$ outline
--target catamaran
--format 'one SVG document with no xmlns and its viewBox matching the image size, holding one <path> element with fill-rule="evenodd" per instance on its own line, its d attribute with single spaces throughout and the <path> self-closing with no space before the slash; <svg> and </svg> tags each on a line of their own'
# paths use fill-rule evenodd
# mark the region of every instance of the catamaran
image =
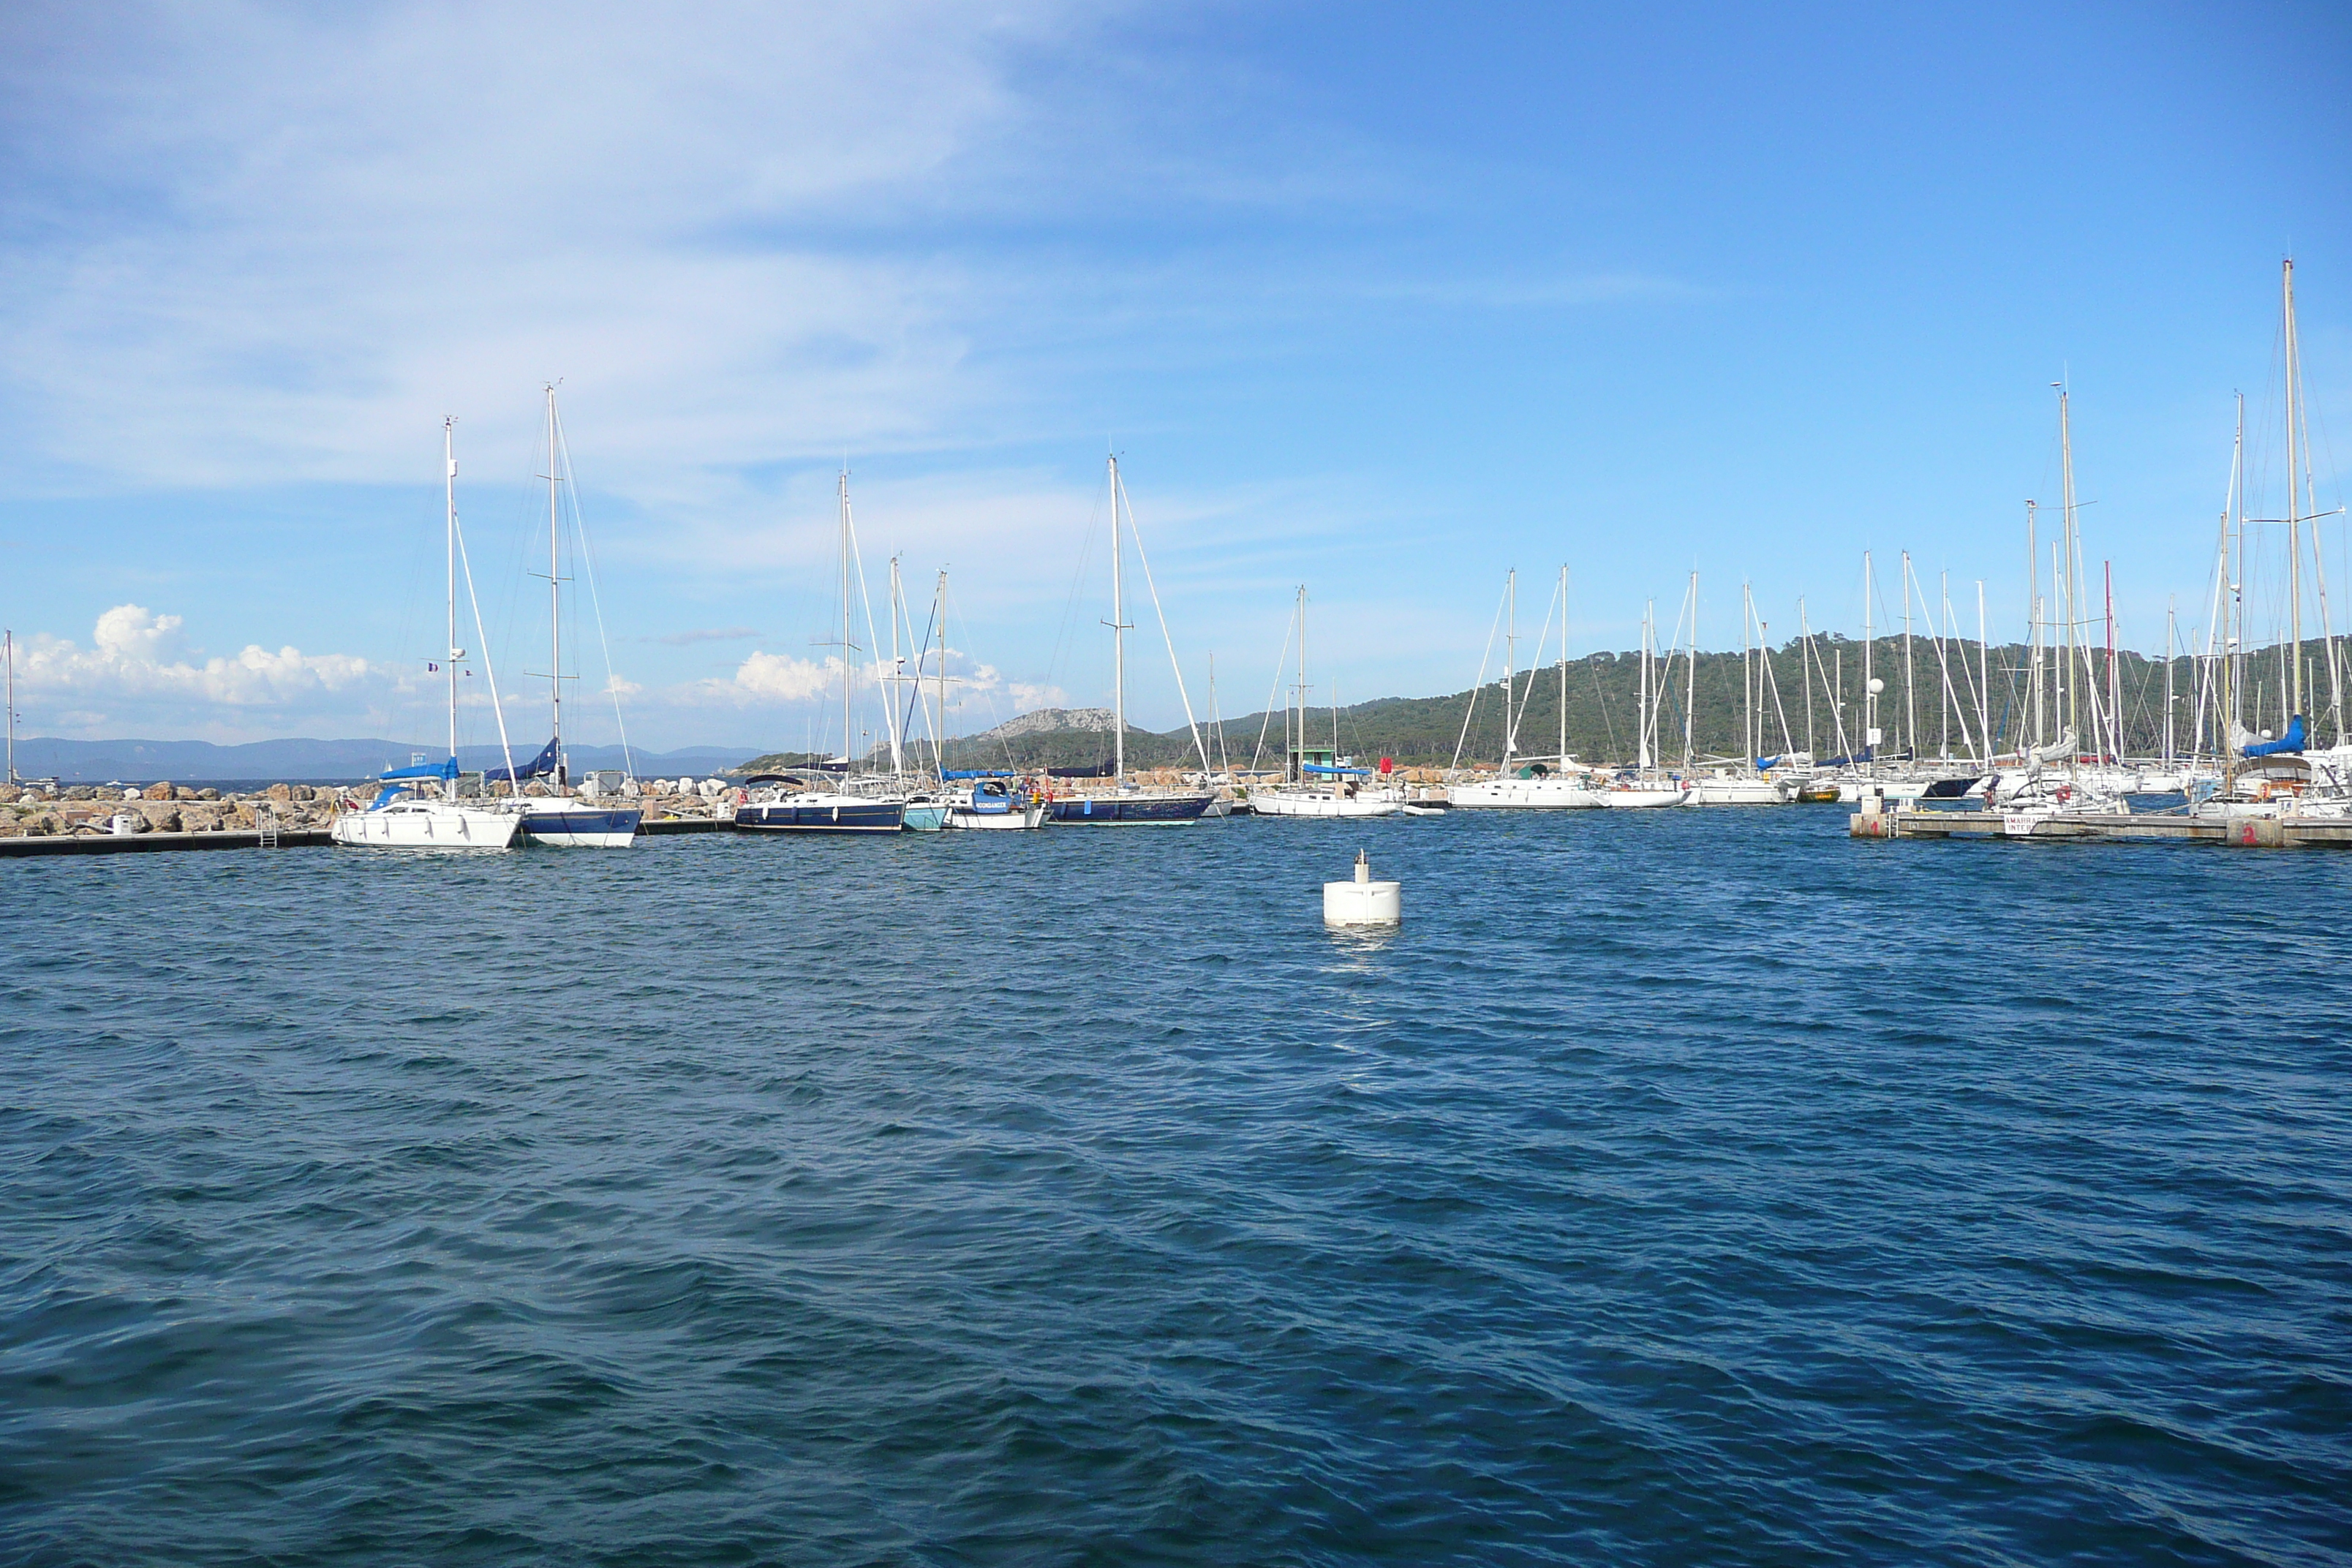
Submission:
<svg viewBox="0 0 2352 1568">
<path fill-rule="evenodd" d="M 457 643 L 456 590 L 463 546 L 455 501 L 454 418 L 445 419 L 445 546 L 447 574 L 446 657 L 447 674 L 448 758 L 437 765 L 415 760 L 407 767 L 387 770 L 379 776 L 380 792 L 367 807 L 339 812 L 330 828 L 334 844 L 354 847 L 453 849 L 505 849 L 512 843 L 521 819 L 514 811 L 491 805 L 461 804 L 457 797 L 458 779 L 457 718 L 459 665 L 467 654 Z M 494 672 L 486 656 L 482 663 L 490 687 L 494 711 L 499 710 Z M 478 637 L 481 629 L 478 602 L 474 605 Z M 429 796 L 420 787 L 429 781 L 436 786 Z M 469 565 L 467 570 L 469 602 L 473 599 Z M 505 742 L 503 713 L 499 711 L 501 743 Z"/>
</svg>

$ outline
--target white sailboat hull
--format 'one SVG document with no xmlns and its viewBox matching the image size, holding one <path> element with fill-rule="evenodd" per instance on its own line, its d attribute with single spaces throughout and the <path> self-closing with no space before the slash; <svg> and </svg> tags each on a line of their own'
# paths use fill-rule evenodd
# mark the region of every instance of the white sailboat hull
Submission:
<svg viewBox="0 0 2352 1568">
<path fill-rule="evenodd" d="M 1723 778 L 1704 778 L 1694 781 L 1687 804 L 1696 806 L 1772 805 L 1788 804 L 1791 796 L 1778 782 L 1769 779 L 1727 777 Z"/>
<path fill-rule="evenodd" d="M 1015 809 L 983 812 L 964 805 L 952 805 L 947 808 L 943 826 L 948 830 L 977 830 L 994 831 L 1035 829 L 1044 827 L 1047 820 L 1046 809 L 1043 802 L 1030 802 Z"/>
<path fill-rule="evenodd" d="M 1252 795 L 1250 804 L 1255 816 L 1304 818 L 1368 818 L 1396 815 L 1403 808 L 1403 800 L 1368 793 L 1350 798 L 1318 792 L 1276 790 Z"/>
<path fill-rule="evenodd" d="M 402 801 L 376 810 L 347 812 L 334 818 L 331 831 L 336 845 L 373 848 L 427 848 L 446 850 L 497 850 L 510 847 L 521 821 L 516 813 L 462 806 L 445 802 Z"/>
<path fill-rule="evenodd" d="M 1614 809 L 1642 809 L 1680 806 L 1688 800 L 1691 791 L 1686 787 L 1627 786 L 1601 791 L 1604 806 Z"/>
<path fill-rule="evenodd" d="M 1608 805 L 1603 793 L 1580 781 L 1553 777 L 1524 779 L 1502 779 L 1451 786 L 1446 795 L 1451 806 L 1461 809 L 1600 809 Z"/>
</svg>

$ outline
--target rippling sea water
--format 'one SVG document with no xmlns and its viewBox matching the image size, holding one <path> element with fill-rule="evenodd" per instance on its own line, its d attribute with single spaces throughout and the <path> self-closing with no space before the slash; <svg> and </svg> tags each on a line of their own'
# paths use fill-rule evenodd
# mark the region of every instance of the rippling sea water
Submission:
<svg viewBox="0 0 2352 1568">
<path fill-rule="evenodd" d="M 1849 842 L 1842 811 L 1796 808 L 1081 830 L 843 842 L 673 838 L 626 850 L 441 859 L 314 849 L 0 863 L 0 1562 L 74 1563 L 2336 1563 L 2352 1553 L 2352 923 L 2344 857 L 2160 847 Z M 1405 885 L 1407 924 L 1386 938 L 1328 934 L 1318 895 L 1362 846 Z"/>
</svg>

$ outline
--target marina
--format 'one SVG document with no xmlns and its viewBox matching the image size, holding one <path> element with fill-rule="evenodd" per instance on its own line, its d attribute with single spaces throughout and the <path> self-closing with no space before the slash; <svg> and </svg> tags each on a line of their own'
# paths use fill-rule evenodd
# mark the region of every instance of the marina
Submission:
<svg viewBox="0 0 2352 1568">
<path fill-rule="evenodd" d="M 382 1 L 363 8 L 10 6 L 0 587 L 0 1568 L 2346 1568 L 2352 1563 L 2352 621 L 2350 9 L 2339 6 L 842 5 L 635 7 Z"/>
</svg>

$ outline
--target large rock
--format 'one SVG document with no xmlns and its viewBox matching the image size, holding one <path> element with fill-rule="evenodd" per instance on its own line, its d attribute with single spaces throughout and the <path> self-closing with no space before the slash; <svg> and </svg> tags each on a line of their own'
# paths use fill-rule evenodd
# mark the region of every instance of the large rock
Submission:
<svg viewBox="0 0 2352 1568">
<path fill-rule="evenodd" d="M 74 785 L 65 791 L 65 798 L 68 801 L 89 801 L 94 797 L 95 791 L 89 785 Z"/>
<path fill-rule="evenodd" d="M 208 787 L 196 792 L 195 798 L 205 802 L 219 802 L 222 798 L 221 793 L 217 788 Z"/>
<path fill-rule="evenodd" d="M 167 782 L 160 782 L 147 786 L 143 793 L 143 798 L 148 801 L 156 801 L 168 802 L 173 798 L 174 786 Z"/>
<path fill-rule="evenodd" d="M 137 808 L 138 815 L 144 822 L 148 830 L 162 832 L 181 831 L 181 815 L 175 804 L 166 801 L 160 802 L 150 800 L 140 803 Z"/>
<path fill-rule="evenodd" d="M 279 802 L 290 802 L 293 798 L 290 786 L 282 783 L 270 784 L 265 793 L 268 799 Z"/>
</svg>

